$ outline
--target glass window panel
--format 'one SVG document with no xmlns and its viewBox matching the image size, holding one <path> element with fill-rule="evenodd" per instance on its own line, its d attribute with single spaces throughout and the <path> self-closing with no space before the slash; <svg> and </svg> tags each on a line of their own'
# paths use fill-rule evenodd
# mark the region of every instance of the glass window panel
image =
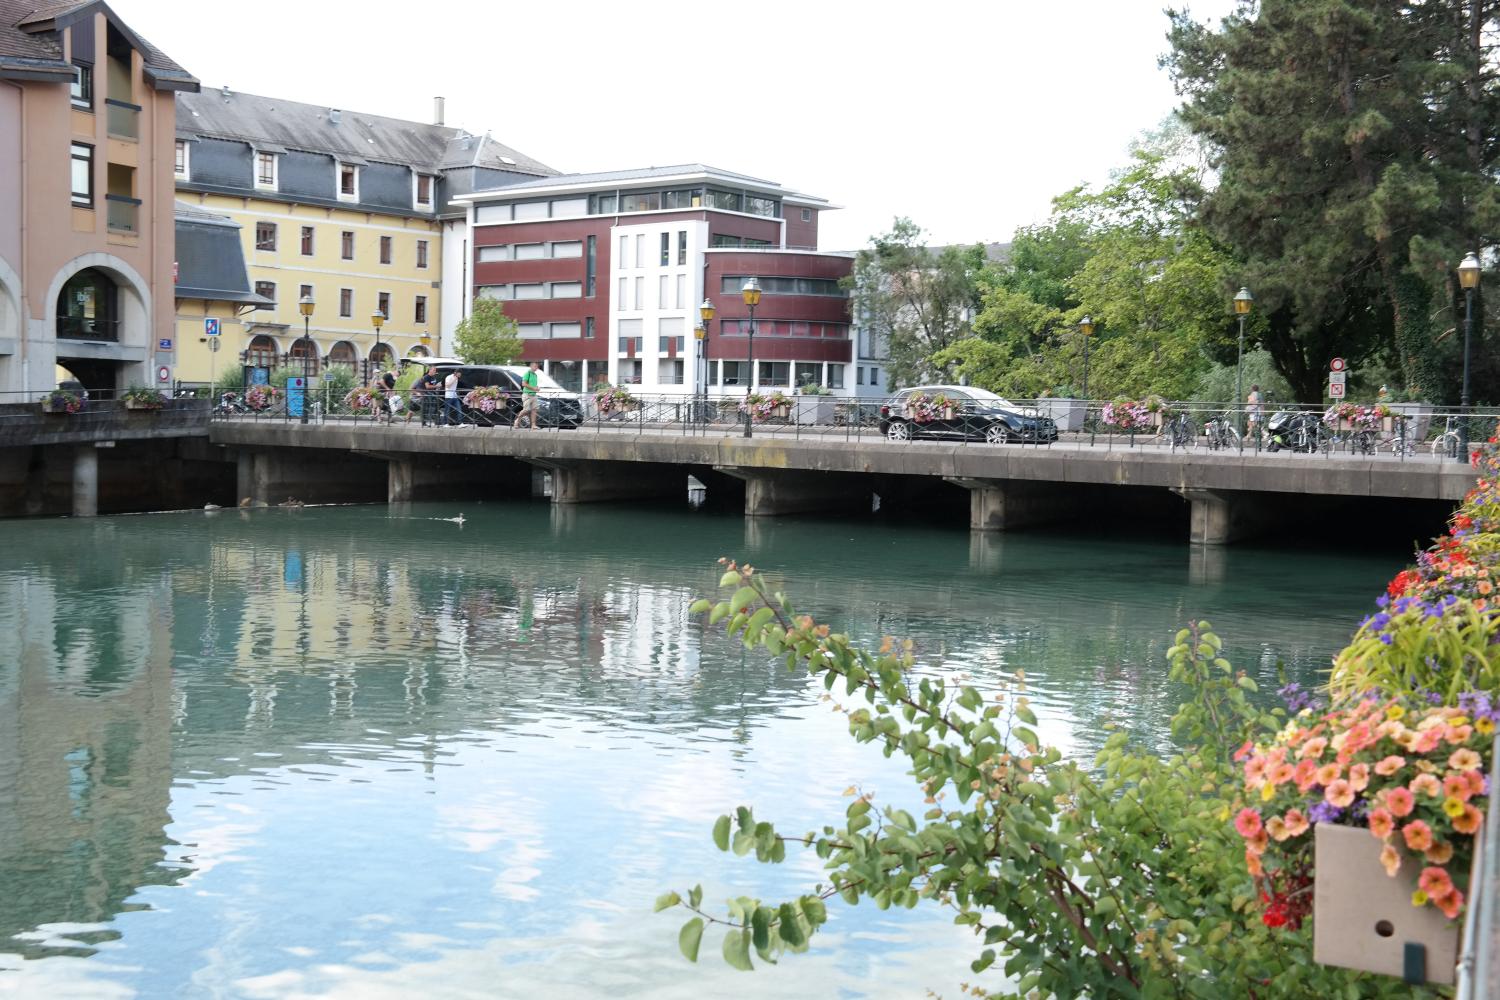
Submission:
<svg viewBox="0 0 1500 1000">
<path fill-rule="evenodd" d="M 551 339 L 580 339 L 582 335 L 582 325 L 577 322 L 553 322 L 551 326 Z"/>
<path fill-rule="evenodd" d="M 585 196 L 567 199 L 560 199 L 551 201 L 551 216 L 555 218 L 560 217 L 579 216 L 588 214 L 588 200 Z"/>
<path fill-rule="evenodd" d="M 514 260 L 525 260 L 544 259 L 546 255 L 546 244 L 540 243 L 524 243 L 514 245 Z"/>
<path fill-rule="evenodd" d="M 564 241 L 551 243 L 552 258 L 561 259 L 581 258 L 583 254 L 583 241 Z"/>
<path fill-rule="evenodd" d="M 540 299 L 544 297 L 544 285 L 540 283 L 517 283 L 512 286 L 514 299 L 521 300 Z"/>
<path fill-rule="evenodd" d="M 538 323 L 523 323 L 518 325 L 518 335 L 523 339 L 545 339 L 546 335 L 546 330 L 544 324 Z"/>
<path fill-rule="evenodd" d="M 478 248 L 478 261 L 485 262 L 506 261 L 512 259 L 512 247 L 508 245 L 499 245 L 497 246 L 482 246 Z"/>
<path fill-rule="evenodd" d="M 527 220 L 544 219 L 548 217 L 549 203 L 545 201 L 516 203 L 513 207 L 514 211 L 513 218 L 517 220 Z"/>
<path fill-rule="evenodd" d="M 551 298 L 556 299 L 578 298 L 582 297 L 582 282 L 552 282 L 551 287 Z"/>
<path fill-rule="evenodd" d="M 510 290 L 508 285 L 488 285 L 476 287 L 476 296 L 480 298 L 485 298 L 499 300 L 508 300 Z"/>
</svg>

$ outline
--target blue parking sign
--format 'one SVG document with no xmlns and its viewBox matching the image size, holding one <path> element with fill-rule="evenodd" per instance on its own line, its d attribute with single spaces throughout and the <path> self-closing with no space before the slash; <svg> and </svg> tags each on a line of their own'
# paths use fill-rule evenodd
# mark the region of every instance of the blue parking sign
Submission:
<svg viewBox="0 0 1500 1000">
<path fill-rule="evenodd" d="M 212 317 L 204 317 L 204 334 L 208 337 L 216 337 L 220 335 L 220 319 Z"/>
</svg>

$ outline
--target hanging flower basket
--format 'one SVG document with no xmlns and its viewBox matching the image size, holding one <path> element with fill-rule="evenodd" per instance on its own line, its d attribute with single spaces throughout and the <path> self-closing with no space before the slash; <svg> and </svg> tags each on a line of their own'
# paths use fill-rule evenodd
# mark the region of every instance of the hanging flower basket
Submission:
<svg viewBox="0 0 1500 1000">
<path fill-rule="evenodd" d="M 1384 404 L 1363 405 L 1347 402 L 1332 405 L 1323 415 L 1323 422 L 1341 431 L 1373 431 L 1378 429 L 1384 432 L 1392 432 L 1394 424 L 1394 412 Z"/>
<path fill-rule="evenodd" d="M 281 391 L 268 385 L 252 385 L 245 392 L 244 403 L 250 410 L 258 412 L 266 410 L 272 407 L 281 395 Z"/>
<path fill-rule="evenodd" d="M 749 412 L 753 421 L 762 422 L 771 418 L 785 419 L 790 412 L 790 400 L 781 391 L 774 391 L 769 394 L 751 393 L 737 405 L 740 413 Z"/>
<path fill-rule="evenodd" d="M 384 394 L 376 391 L 367 386 L 359 386 L 347 393 L 343 402 L 350 410 L 356 413 L 380 414 L 385 407 Z"/>
<path fill-rule="evenodd" d="M 76 414 L 82 409 L 83 401 L 77 394 L 61 390 L 46 394 L 41 401 L 41 408 L 43 413 L 64 414 Z"/>
<path fill-rule="evenodd" d="M 1175 414 L 1173 408 L 1160 396 L 1152 395 L 1139 400 L 1119 398 L 1105 404 L 1101 414 L 1104 424 L 1124 430 L 1157 429 L 1163 425 L 1165 419 Z"/>
</svg>

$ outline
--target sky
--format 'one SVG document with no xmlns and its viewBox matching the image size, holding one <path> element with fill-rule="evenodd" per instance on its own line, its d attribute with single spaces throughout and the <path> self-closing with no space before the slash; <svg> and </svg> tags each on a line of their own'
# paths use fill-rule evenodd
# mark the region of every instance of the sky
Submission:
<svg viewBox="0 0 1500 1000">
<path fill-rule="evenodd" d="M 566 173 L 699 162 L 771 180 L 842 206 L 821 218 L 821 249 L 856 250 L 902 215 L 922 226 L 933 244 L 1007 241 L 1018 226 L 1045 221 L 1053 197 L 1081 183 L 1099 183 L 1126 160 L 1131 140 L 1160 123 L 1179 103 L 1157 58 L 1167 50 L 1165 0 L 1076 0 L 1068 4 L 1014 0 L 924 0 L 920 3 L 764 0 L 756 5 L 648 0 L 631 5 L 583 0 L 561 3 L 366 0 L 355 5 L 318 0 L 260 0 L 254 5 L 168 0 L 110 0 L 120 18 L 209 86 L 395 117 L 431 121 L 434 96 L 446 97 L 446 122 L 496 139 Z M 1189 7 L 1200 21 L 1222 17 L 1234 0 L 1198 0 Z"/>
</svg>

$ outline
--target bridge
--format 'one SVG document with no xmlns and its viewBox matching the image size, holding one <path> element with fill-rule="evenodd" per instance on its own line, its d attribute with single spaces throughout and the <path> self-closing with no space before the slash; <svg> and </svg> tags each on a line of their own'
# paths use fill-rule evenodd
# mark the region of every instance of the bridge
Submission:
<svg viewBox="0 0 1500 1000">
<path fill-rule="evenodd" d="M 1428 501 L 1436 510 L 1451 507 L 1474 483 L 1469 466 L 1428 456 L 1296 454 L 1173 448 L 1122 437 L 1071 436 L 1047 446 L 886 440 L 868 430 L 825 428 L 759 428 L 752 439 L 730 426 L 594 423 L 575 431 L 464 427 L 439 428 L 354 422 L 301 423 L 243 418 L 215 419 L 209 427 L 209 443 L 237 457 L 237 494 L 257 502 L 338 500 L 377 471 L 384 473 L 385 499 L 391 502 L 441 498 L 466 488 L 478 496 L 530 495 L 533 469 L 546 474 L 554 504 L 683 496 L 689 474 L 714 492 L 743 493 L 745 515 L 753 517 L 869 508 L 873 493 L 884 503 L 929 502 L 935 492 L 967 491 L 970 528 L 991 532 L 1134 506 L 1145 496 L 1170 496 L 1188 507 L 1192 541 L 1220 545 L 1257 533 L 1292 506 L 1318 499 Z"/>
</svg>

